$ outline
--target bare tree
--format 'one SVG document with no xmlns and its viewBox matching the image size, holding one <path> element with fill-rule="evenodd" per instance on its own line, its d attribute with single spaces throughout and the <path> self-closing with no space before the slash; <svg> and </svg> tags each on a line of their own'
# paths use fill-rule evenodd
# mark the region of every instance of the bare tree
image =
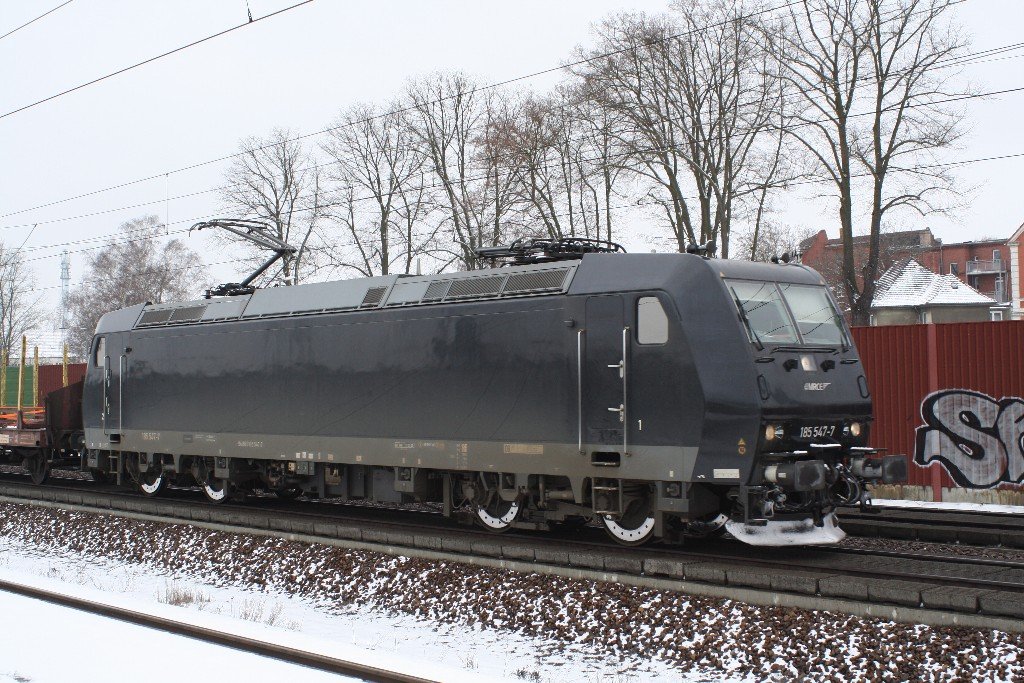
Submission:
<svg viewBox="0 0 1024 683">
<path fill-rule="evenodd" d="M 606 125 L 607 117 L 593 108 L 580 88 L 559 87 L 549 96 L 526 96 L 505 120 L 496 123 L 492 134 L 500 141 L 502 165 L 514 180 L 513 188 L 529 232 L 542 232 L 552 238 L 569 237 L 610 238 L 611 215 L 609 205 L 613 184 L 621 169 L 611 157 L 613 145 Z"/>
<path fill-rule="evenodd" d="M 576 72 L 590 92 L 601 94 L 601 102 L 624 123 L 617 133 L 633 154 L 631 167 L 637 177 L 649 184 L 648 200 L 661 207 L 681 251 L 690 243 L 720 241 L 722 257 L 729 256 L 729 240 L 738 204 L 773 183 L 777 164 L 764 164 L 758 149 L 772 149 L 771 141 L 778 126 L 776 119 L 784 104 L 783 90 L 776 75 L 776 59 L 766 48 L 754 20 L 740 1 L 718 0 L 714 4 L 676 3 L 677 13 L 671 16 L 622 15 L 606 21 L 599 30 L 600 44 L 584 55 L 591 59 Z"/>
<path fill-rule="evenodd" d="M 572 104 L 572 113 L 587 144 L 578 146 L 581 151 L 577 156 L 577 163 L 580 167 L 581 181 L 600 198 L 594 202 L 599 206 L 603 203 L 602 211 L 604 219 L 602 228 L 599 213 L 595 216 L 597 237 L 613 242 L 613 197 L 620 195 L 618 189 L 620 176 L 628 169 L 629 153 L 618 132 L 623 126 L 620 115 L 608 107 L 601 106 L 602 95 L 589 91 L 584 84 L 574 84 L 566 89 L 566 97 Z"/>
<path fill-rule="evenodd" d="M 275 236 L 297 248 L 297 252 L 281 259 L 276 267 L 261 278 L 262 287 L 275 281 L 288 285 L 297 284 L 310 265 L 311 239 L 324 210 L 319 167 L 312 155 L 308 153 L 289 130 L 275 128 L 267 138 L 248 137 L 240 142 L 240 152 L 227 171 L 220 194 L 231 217 L 266 221 Z M 246 254 L 246 265 L 254 268 L 266 259 L 266 254 L 249 242 L 226 237 L 234 243 L 240 243 Z"/>
<path fill-rule="evenodd" d="M 830 195 L 837 200 L 840 237 L 843 243 L 842 286 L 855 324 L 867 324 L 881 265 L 880 236 L 884 219 L 891 211 L 908 210 L 924 215 L 941 209 L 953 181 L 946 171 L 929 165 L 936 153 L 951 146 L 960 136 L 961 114 L 947 103 L 956 92 L 951 86 L 951 72 L 942 69 L 966 47 L 961 37 L 950 29 L 944 18 L 957 0 L 805 0 L 791 11 L 784 49 L 785 78 L 799 94 L 802 112 L 789 132 L 815 163 L 814 177 L 831 188 Z M 869 241 L 866 258 L 859 269 L 854 232 L 866 233 Z M 862 220 L 867 230 L 856 230 Z"/>
<path fill-rule="evenodd" d="M 432 207 L 426 186 L 425 157 L 416 151 L 406 116 L 395 106 L 392 112 L 382 112 L 372 105 L 356 105 L 344 112 L 336 122 L 323 149 L 329 161 L 325 175 L 334 186 L 326 214 L 332 223 L 341 227 L 348 241 L 333 237 L 324 239 L 323 250 L 331 267 L 352 268 L 365 277 L 395 272 L 410 273 L 418 257 L 428 254 L 433 247 L 436 228 L 431 229 L 428 222 Z"/>
<path fill-rule="evenodd" d="M 775 257 L 781 257 L 786 254 L 795 259 L 799 254 L 801 242 L 809 236 L 808 231 L 799 229 L 779 223 L 773 220 L 762 220 L 754 227 L 747 231 L 736 233 L 737 249 L 733 250 L 741 257 L 749 260 L 766 262 Z"/>
<path fill-rule="evenodd" d="M 10 250 L 0 243 L 0 350 L 8 359 L 12 358 L 21 337 L 38 326 L 41 313 L 41 297 L 34 292 L 35 281 L 31 272 L 23 263 L 17 250 Z"/>
<path fill-rule="evenodd" d="M 508 103 L 494 91 L 480 92 L 474 82 L 465 75 L 442 73 L 415 80 L 406 88 L 406 97 L 412 108 L 410 124 L 417 141 L 417 148 L 425 160 L 439 218 L 439 228 L 453 236 L 454 249 L 448 250 L 450 260 L 458 261 L 469 270 L 481 265 L 475 253 L 478 247 L 500 244 L 515 228 L 509 224 L 515 204 L 512 176 L 502 167 L 502 143 L 497 124 L 506 118 Z"/>
<path fill-rule="evenodd" d="M 104 247 L 88 257 L 83 272 L 84 280 L 69 296 L 70 327 L 68 333 L 69 348 L 78 358 L 87 356 L 96 325 L 104 313 L 142 302 L 160 303 L 194 296 L 205 287 L 206 271 L 198 255 L 178 239 L 164 240 L 164 228 L 157 216 L 151 215 L 128 221 L 120 226 L 120 235 L 109 240 Z"/>
</svg>

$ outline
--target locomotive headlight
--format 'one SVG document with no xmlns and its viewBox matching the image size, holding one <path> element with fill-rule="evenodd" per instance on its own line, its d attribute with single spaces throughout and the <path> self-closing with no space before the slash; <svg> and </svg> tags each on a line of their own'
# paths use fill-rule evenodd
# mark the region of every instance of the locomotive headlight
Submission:
<svg viewBox="0 0 1024 683">
<path fill-rule="evenodd" d="M 855 437 L 859 437 L 862 431 L 862 427 L 860 423 L 856 422 L 852 422 L 849 426 L 850 433 Z"/>
<path fill-rule="evenodd" d="M 771 441 L 776 439 L 780 439 L 784 437 L 784 429 L 782 425 L 768 425 L 765 429 L 765 436 L 766 440 Z"/>
</svg>

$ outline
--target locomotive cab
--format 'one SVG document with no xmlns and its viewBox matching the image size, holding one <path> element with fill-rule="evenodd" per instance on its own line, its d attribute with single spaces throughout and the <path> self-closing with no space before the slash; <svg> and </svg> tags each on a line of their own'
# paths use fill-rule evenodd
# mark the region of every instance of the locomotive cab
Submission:
<svg viewBox="0 0 1024 683">
<path fill-rule="evenodd" d="M 874 481 L 895 482 L 906 477 L 906 462 L 903 456 L 878 457 L 877 451 L 868 445 L 871 417 L 870 393 L 849 330 L 824 282 L 810 269 L 790 264 L 774 266 L 771 272 L 722 274 L 722 282 L 744 332 L 755 372 L 761 417 L 749 479 L 730 495 L 735 502 L 727 528 L 740 540 L 753 544 L 834 543 L 844 537 L 833 514 L 837 506 L 870 504 L 867 485 Z"/>
</svg>

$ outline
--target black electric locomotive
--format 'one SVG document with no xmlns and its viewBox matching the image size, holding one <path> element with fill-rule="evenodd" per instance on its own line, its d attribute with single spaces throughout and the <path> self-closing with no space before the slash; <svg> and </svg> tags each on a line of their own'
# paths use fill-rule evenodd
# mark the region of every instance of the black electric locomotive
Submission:
<svg viewBox="0 0 1024 683">
<path fill-rule="evenodd" d="M 763 544 L 818 543 L 841 539 L 833 510 L 866 501 L 866 482 L 899 479 L 906 464 L 900 457 L 880 458 L 868 445 L 871 404 L 862 368 L 845 324 L 819 274 L 801 265 L 716 260 L 699 254 L 623 254 L 605 245 L 540 241 L 485 255 L 512 262 L 492 269 L 421 276 L 396 275 L 256 290 L 240 285 L 195 302 L 135 305 L 102 316 L 93 342 L 83 393 L 84 468 L 155 495 L 169 482 L 198 483 L 212 502 L 240 498 L 256 488 L 281 495 L 442 504 L 446 514 L 469 516 L 491 530 L 599 520 L 616 540 L 629 544 L 730 530 L 740 541 Z"/>
</svg>

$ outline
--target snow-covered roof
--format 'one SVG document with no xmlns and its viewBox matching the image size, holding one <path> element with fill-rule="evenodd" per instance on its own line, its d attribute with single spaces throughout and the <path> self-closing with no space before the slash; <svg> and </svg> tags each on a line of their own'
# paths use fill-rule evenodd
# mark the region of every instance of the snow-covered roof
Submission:
<svg viewBox="0 0 1024 683">
<path fill-rule="evenodd" d="M 910 257 L 899 262 L 886 271 L 879 280 L 871 308 L 918 307 L 940 305 L 980 305 L 989 306 L 998 305 L 995 300 L 982 294 L 953 275 L 939 275 L 929 270 Z"/>
</svg>

